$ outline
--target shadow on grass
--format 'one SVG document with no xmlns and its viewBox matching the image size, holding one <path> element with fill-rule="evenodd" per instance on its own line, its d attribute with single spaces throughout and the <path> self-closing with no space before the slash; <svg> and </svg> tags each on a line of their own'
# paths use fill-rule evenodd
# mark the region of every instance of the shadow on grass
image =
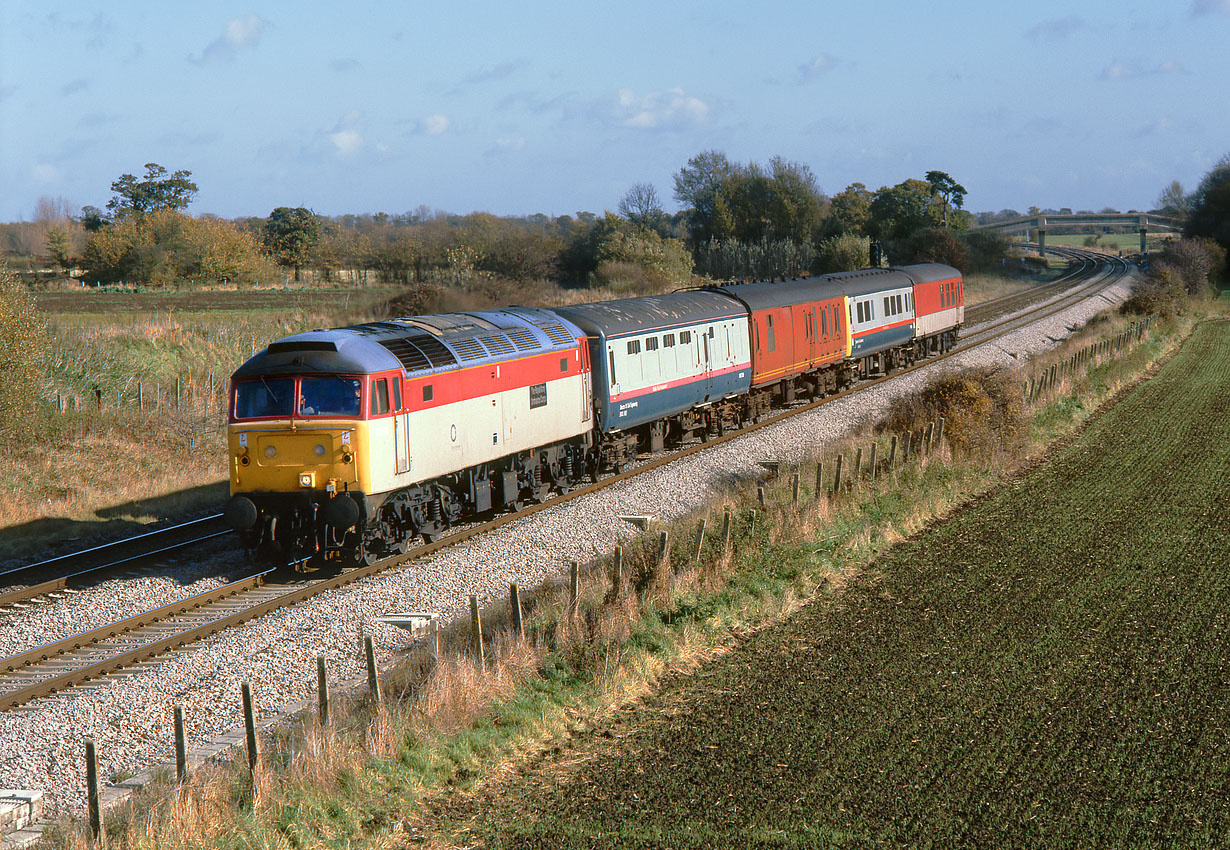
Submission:
<svg viewBox="0 0 1230 850">
<path fill-rule="evenodd" d="M 79 549 L 86 545 L 97 545 L 127 538 L 165 526 L 220 512 L 229 494 L 229 482 L 221 481 L 155 497 L 131 501 L 95 511 L 96 519 L 82 520 L 54 517 L 40 519 L 0 529 L 0 569 L 13 568 L 31 560 L 49 558 Z"/>
</svg>

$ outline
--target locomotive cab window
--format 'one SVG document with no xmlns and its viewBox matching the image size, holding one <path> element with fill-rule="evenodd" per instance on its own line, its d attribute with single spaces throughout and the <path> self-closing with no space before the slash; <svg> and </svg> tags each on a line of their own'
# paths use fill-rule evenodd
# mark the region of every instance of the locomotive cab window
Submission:
<svg viewBox="0 0 1230 850">
<path fill-rule="evenodd" d="M 360 397 L 361 381 L 357 378 L 347 378 L 338 376 L 326 377 L 303 377 L 300 382 L 299 414 L 311 416 L 315 415 L 356 416 L 360 415 Z"/>
<path fill-rule="evenodd" d="M 371 398 L 369 410 L 371 415 L 380 415 L 388 413 L 390 408 L 389 401 L 388 381 L 384 378 L 379 379 L 373 379 L 371 387 Z"/>
<path fill-rule="evenodd" d="M 235 391 L 235 416 L 241 419 L 282 416 L 287 418 L 292 414 L 294 401 L 294 379 L 261 379 L 237 383 Z"/>
</svg>

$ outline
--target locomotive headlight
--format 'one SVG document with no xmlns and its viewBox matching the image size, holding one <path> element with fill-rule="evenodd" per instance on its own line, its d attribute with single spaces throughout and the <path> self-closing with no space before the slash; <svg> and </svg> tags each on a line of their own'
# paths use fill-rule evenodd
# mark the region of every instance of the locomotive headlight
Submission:
<svg viewBox="0 0 1230 850">
<path fill-rule="evenodd" d="M 301 473 L 299 477 L 299 482 L 302 487 L 311 488 L 314 486 L 314 473 Z"/>
<path fill-rule="evenodd" d="M 266 457 L 271 459 L 277 455 L 277 448 L 273 445 L 267 445 L 264 450 L 264 453 Z"/>
<path fill-rule="evenodd" d="M 323 457 L 326 452 L 325 445 L 317 444 L 314 448 L 314 452 L 317 457 Z"/>
</svg>

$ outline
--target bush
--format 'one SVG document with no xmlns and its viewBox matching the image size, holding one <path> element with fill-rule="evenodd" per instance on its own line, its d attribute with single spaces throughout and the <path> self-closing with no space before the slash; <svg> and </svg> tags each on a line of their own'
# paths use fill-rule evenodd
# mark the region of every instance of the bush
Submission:
<svg viewBox="0 0 1230 850">
<path fill-rule="evenodd" d="M 45 325 L 30 296 L 15 274 L 0 259 L 0 440 L 8 440 L 22 433 L 32 417 L 33 407 L 43 383 L 48 344 Z"/>
<path fill-rule="evenodd" d="M 870 237 L 851 234 L 843 234 L 825 239 L 819 246 L 816 270 L 823 274 L 851 271 L 867 268 L 870 263 Z M 883 265 L 889 265 L 888 260 L 882 256 L 881 260 Z"/>
<path fill-rule="evenodd" d="M 998 369 L 972 369 L 966 371 L 945 373 L 933 377 L 919 394 L 896 399 L 880 426 L 881 430 L 899 433 L 916 432 L 942 416 L 945 420 L 945 436 L 955 450 L 969 454 L 988 454 L 995 450 L 1016 448 L 1023 436 L 1024 416 L 1022 399 L 1018 388 L 1009 374 Z"/>
</svg>

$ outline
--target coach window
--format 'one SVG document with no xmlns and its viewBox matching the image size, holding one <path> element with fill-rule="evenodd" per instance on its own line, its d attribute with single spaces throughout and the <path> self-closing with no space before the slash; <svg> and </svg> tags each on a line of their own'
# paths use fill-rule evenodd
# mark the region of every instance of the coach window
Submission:
<svg viewBox="0 0 1230 850">
<path fill-rule="evenodd" d="M 680 344 L 689 344 L 691 341 L 691 331 L 684 331 L 680 333 Z"/>
<path fill-rule="evenodd" d="M 767 321 L 768 350 L 771 352 L 775 351 L 775 334 L 772 315 L 768 315 Z"/>
<path fill-rule="evenodd" d="M 665 334 L 663 337 L 663 347 L 674 347 L 676 342 L 675 334 Z"/>
<path fill-rule="evenodd" d="M 373 379 L 371 389 L 370 414 L 374 416 L 389 413 L 389 398 L 388 383 L 387 379 Z"/>
<path fill-rule="evenodd" d="M 658 337 L 655 336 L 646 338 L 646 351 L 656 351 L 659 346 L 659 342 Z"/>
<path fill-rule="evenodd" d="M 641 350 L 640 340 L 629 340 L 627 344 L 627 351 L 629 355 L 639 354 Z"/>
<path fill-rule="evenodd" d="M 567 358 L 560 358 L 560 372 L 565 374 L 568 370 L 567 363 Z"/>
<path fill-rule="evenodd" d="M 422 387 L 422 397 L 424 402 L 428 402 L 432 401 L 434 396 L 433 385 L 427 384 Z"/>
<path fill-rule="evenodd" d="M 616 376 L 615 361 L 613 350 L 609 350 L 608 352 L 610 371 L 610 382 L 613 384 L 619 383 Z"/>
</svg>

